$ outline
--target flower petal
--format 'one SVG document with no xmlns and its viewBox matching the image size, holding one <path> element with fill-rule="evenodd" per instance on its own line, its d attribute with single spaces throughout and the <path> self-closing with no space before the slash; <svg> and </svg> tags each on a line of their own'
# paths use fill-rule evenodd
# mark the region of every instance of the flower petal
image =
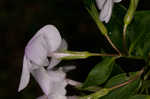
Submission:
<svg viewBox="0 0 150 99">
<path fill-rule="evenodd" d="M 53 68 L 55 66 L 61 62 L 61 60 L 55 58 L 54 59 L 52 55 L 54 54 L 50 53 L 48 54 L 50 55 L 47 55 L 52 57 L 49 65 L 48 68 L 49 69 Z M 68 46 L 67 42 L 63 39 L 58 49 L 57 48 L 57 52 L 61 52 L 67 50 Z"/>
<path fill-rule="evenodd" d="M 64 72 L 68 72 L 73 70 L 76 69 L 76 66 L 72 65 L 68 66 L 63 66 L 62 68 Z"/>
<path fill-rule="evenodd" d="M 60 93 L 56 93 L 54 94 L 50 94 L 48 97 L 48 99 L 67 99 L 67 97 L 59 94 Z"/>
<path fill-rule="evenodd" d="M 59 48 L 62 41 L 60 34 L 56 27 L 52 25 L 47 25 L 43 28 L 43 31 L 40 31 L 45 33 L 44 37 L 45 36 L 47 42 L 50 49 L 48 50 L 52 52 L 57 50 Z"/>
<path fill-rule="evenodd" d="M 113 3 L 112 0 L 107 0 L 106 4 L 105 5 L 100 14 L 100 19 L 101 21 L 105 21 L 107 24 L 110 19 L 112 11 L 112 7 Z"/>
<path fill-rule="evenodd" d="M 49 65 L 47 69 L 51 69 L 61 62 L 61 60 L 53 58 L 52 57 Z"/>
<path fill-rule="evenodd" d="M 123 1 L 121 0 L 113 0 L 113 2 L 117 3 Z"/>
<path fill-rule="evenodd" d="M 105 19 L 105 23 L 108 23 L 111 17 L 112 11 L 112 10 L 114 3 L 111 3 L 108 13 L 109 14 L 105 17 L 104 21 Z"/>
<path fill-rule="evenodd" d="M 99 10 L 103 8 L 104 5 L 107 0 L 96 0 L 96 3 Z"/>
<path fill-rule="evenodd" d="M 49 70 L 51 71 L 48 71 L 49 79 L 50 79 L 52 83 L 50 84 L 53 84 L 48 86 L 52 86 L 52 91 L 51 89 L 50 93 L 59 93 L 61 95 L 65 95 L 66 93 L 66 89 L 65 88 L 67 84 L 66 79 L 65 81 L 66 74 L 60 69 L 56 71 Z"/>
<path fill-rule="evenodd" d="M 68 96 L 67 99 L 79 99 L 79 97 L 75 96 Z"/>
<path fill-rule="evenodd" d="M 48 79 L 50 78 L 46 70 L 42 67 L 37 69 L 36 69 L 32 71 L 31 72 L 33 76 L 38 83 L 45 94 L 46 95 L 48 95 L 52 86 L 49 86 L 53 84 L 49 84 L 52 82 Z"/>
<path fill-rule="evenodd" d="M 42 66 L 44 65 L 48 65 L 48 62 L 47 58 L 48 52 L 52 52 L 57 50 L 59 47 L 61 43 L 61 37 L 58 30 L 52 25 L 47 25 L 45 26 L 37 32 L 33 38 L 31 39 L 26 47 L 25 52 L 26 56 L 35 64 Z"/>
<path fill-rule="evenodd" d="M 41 96 L 35 99 L 48 99 L 48 96 L 44 95 L 42 96 Z"/>
<path fill-rule="evenodd" d="M 21 78 L 18 90 L 19 91 L 23 90 L 28 84 L 30 79 L 30 71 L 29 67 L 32 67 L 29 65 L 31 65 L 29 60 L 28 60 L 26 56 L 24 56 L 23 65 Z"/>
<path fill-rule="evenodd" d="M 58 49 L 57 48 L 57 52 L 61 52 L 67 50 L 68 49 L 68 45 L 66 41 L 66 40 L 63 39 Z"/>
</svg>

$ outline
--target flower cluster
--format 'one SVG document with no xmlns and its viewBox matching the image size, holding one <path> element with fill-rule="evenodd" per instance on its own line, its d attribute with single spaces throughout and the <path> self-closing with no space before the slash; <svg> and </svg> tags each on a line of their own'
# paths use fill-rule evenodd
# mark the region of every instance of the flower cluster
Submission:
<svg viewBox="0 0 150 99">
<path fill-rule="evenodd" d="M 74 66 L 68 66 L 68 69 L 63 69 L 63 67 L 59 68 L 56 70 L 52 69 L 59 63 L 60 63 L 62 57 L 68 57 L 69 55 L 74 58 L 78 57 L 79 58 L 85 58 L 89 56 L 89 53 L 86 52 L 81 54 L 81 53 L 76 52 L 74 53 L 70 52 L 66 53 L 63 53 L 67 48 L 68 47 L 67 42 L 63 39 L 61 37 L 59 32 L 55 26 L 51 25 L 46 25 L 37 32 L 29 42 L 26 47 L 24 56 L 22 73 L 19 87 L 18 91 L 20 91 L 24 89 L 28 85 L 30 78 L 30 73 L 33 76 L 40 86 L 44 94 L 43 96 L 38 97 L 38 99 L 75 99 L 78 97 L 76 96 L 66 96 L 66 91 L 65 87 L 69 84 L 75 86 L 80 84 L 80 83 L 66 78 L 66 71 L 71 70 L 69 69 L 74 69 Z M 101 10 L 100 15 L 100 19 L 101 21 L 105 21 L 107 24 L 110 19 L 112 11 L 113 5 L 115 2 L 119 2 L 122 0 L 96 0 L 97 5 L 99 10 Z M 48 58 L 49 56 L 51 59 L 50 61 Z M 74 57 L 72 56 L 75 55 Z"/>
<path fill-rule="evenodd" d="M 24 89 L 28 84 L 30 79 L 30 72 L 32 75 L 38 83 L 43 91 L 45 95 L 38 98 L 39 99 L 67 99 L 66 95 L 66 91 L 65 88 L 67 84 L 72 84 L 66 78 L 66 74 L 61 67 L 59 69 L 54 71 L 53 68 L 53 67 L 57 65 L 61 60 L 54 58 L 54 53 L 59 52 L 60 52 L 67 49 L 67 45 L 66 41 L 62 39 L 58 30 L 52 25 L 46 25 L 35 34 L 31 40 L 30 40 L 25 49 L 25 53 L 23 63 L 23 67 L 22 72 L 21 79 L 18 91 L 20 91 Z M 48 57 L 51 57 L 51 61 L 48 60 Z M 69 68 L 71 69 L 75 68 L 71 66 Z M 47 66 L 47 69 L 44 68 L 44 66 Z M 45 98 L 46 97 L 48 98 Z"/>
</svg>

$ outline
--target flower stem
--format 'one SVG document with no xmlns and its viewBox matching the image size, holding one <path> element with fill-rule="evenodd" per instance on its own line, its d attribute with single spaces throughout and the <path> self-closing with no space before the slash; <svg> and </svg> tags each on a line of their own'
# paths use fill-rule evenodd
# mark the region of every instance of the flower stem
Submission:
<svg viewBox="0 0 150 99">
<path fill-rule="evenodd" d="M 102 35 L 104 35 L 112 47 L 117 51 L 120 56 L 121 56 L 121 53 L 114 44 L 111 40 L 109 36 L 107 35 L 108 33 L 107 29 L 104 24 L 100 21 L 99 16 L 99 14 L 95 6 L 95 4 L 92 4 L 91 7 L 91 9 L 87 8 L 87 10 L 97 25 L 98 29 L 100 30 Z"/>
<path fill-rule="evenodd" d="M 125 23 L 123 31 L 123 46 L 125 50 L 125 54 L 128 55 L 128 51 L 126 41 L 126 35 L 127 25 Z"/>
<path fill-rule="evenodd" d="M 123 56 L 122 55 L 121 53 L 111 40 L 107 34 L 105 34 L 105 36 L 108 41 L 113 48 L 118 52 L 119 56 Z"/>
<path fill-rule="evenodd" d="M 103 54 L 95 53 L 91 53 L 91 56 L 119 56 L 116 54 Z"/>
</svg>

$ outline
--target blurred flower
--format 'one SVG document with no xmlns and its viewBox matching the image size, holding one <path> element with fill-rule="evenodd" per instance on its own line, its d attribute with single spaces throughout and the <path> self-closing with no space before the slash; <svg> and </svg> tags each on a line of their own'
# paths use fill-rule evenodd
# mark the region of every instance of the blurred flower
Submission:
<svg viewBox="0 0 150 99">
<path fill-rule="evenodd" d="M 100 15 L 100 17 L 99 17 L 101 21 L 106 21 L 104 22 L 108 23 L 111 17 L 112 12 L 113 4 L 116 3 L 120 2 L 122 0 L 96 0 L 96 4 L 97 4 L 99 10 L 101 10 Z"/>
<path fill-rule="evenodd" d="M 45 71 L 43 66 L 48 66 L 48 69 L 52 69 L 55 66 L 60 62 L 60 60 L 53 58 L 52 53 L 63 50 L 67 49 L 67 44 L 64 39 L 63 41 L 58 30 L 52 25 L 46 25 L 36 33 L 32 39 L 30 40 L 25 49 L 25 53 L 23 62 L 23 66 L 21 78 L 19 87 L 18 91 L 20 91 L 24 89 L 28 84 L 30 79 L 30 74 L 31 72 L 36 79 L 35 73 L 36 74 L 40 76 L 44 76 L 43 80 L 39 80 L 41 81 L 44 83 L 50 83 L 45 81 L 44 80 L 45 80 L 49 78 L 50 77 L 48 75 L 43 72 L 47 72 Z M 41 85 L 41 88 L 44 89 L 48 86 Z M 49 63 L 48 57 L 51 57 L 51 61 Z M 45 93 L 49 92 L 47 91 L 49 90 L 44 90 Z M 39 71 L 39 74 L 36 72 Z M 37 79 L 39 79 L 38 77 Z"/>
<path fill-rule="evenodd" d="M 48 99 L 66 99 L 65 96 L 66 98 L 65 94 L 66 96 L 66 90 L 65 88 L 67 84 L 66 79 L 66 75 L 62 70 L 61 68 L 55 71 L 53 70 L 47 70 L 47 71 L 43 68 L 38 69 L 34 70 L 34 72 L 32 72 L 32 74 L 36 80 L 38 82 L 44 93 L 44 95 L 45 95 L 49 98 Z M 45 96 L 41 96 L 44 97 L 45 97 Z M 46 99 L 48 98 L 44 98 Z"/>
<path fill-rule="evenodd" d="M 67 99 L 78 99 L 78 97 L 76 96 L 68 96 Z"/>
<path fill-rule="evenodd" d="M 66 88 L 67 84 L 69 84 L 74 85 L 75 83 L 78 84 L 78 82 L 66 79 L 66 75 L 62 70 L 62 68 L 59 68 L 59 69 L 55 71 L 51 70 L 45 71 L 44 68 L 40 68 L 42 69 L 38 69 L 33 72 L 33 74 L 35 78 L 39 83 L 40 86 L 43 87 L 43 91 L 45 91 L 43 96 L 38 97 L 37 99 L 76 99 L 75 96 L 70 96 L 68 97 L 64 95 L 66 95 L 66 91 L 65 86 Z M 72 83 L 73 81 L 73 84 Z"/>
</svg>

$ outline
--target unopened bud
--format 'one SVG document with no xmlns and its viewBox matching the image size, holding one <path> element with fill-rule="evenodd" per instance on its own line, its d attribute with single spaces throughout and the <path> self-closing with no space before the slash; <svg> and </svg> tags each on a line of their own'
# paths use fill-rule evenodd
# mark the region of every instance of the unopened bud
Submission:
<svg viewBox="0 0 150 99">
<path fill-rule="evenodd" d="M 134 13 L 137 7 L 139 0 L 130 0 L 130 4 L 127 12 L 124 18 L 124 23 L 126 26 L 131 23 L 132 19 L 133 19 Z"/>
</svg>

